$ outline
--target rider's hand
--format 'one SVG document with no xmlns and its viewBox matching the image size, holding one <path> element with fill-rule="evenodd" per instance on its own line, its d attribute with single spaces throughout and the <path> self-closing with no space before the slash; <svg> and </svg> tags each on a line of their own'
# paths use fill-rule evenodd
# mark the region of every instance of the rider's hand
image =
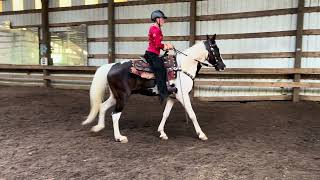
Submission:
<svg viewBox="0 0 320 180">
<path fill-rule="evenodd" d="M 169 43 L 165 44 L 164 45 L 164 49 L 165 51 L 170 50 L 174 49 L 173 48 L 173 45 Z"/>
<path fill-rule="evenodd" d="M 172 50 L 174 47 L 172 44 L 168 43 L 167 46 L 168 50 Z"/>
</svg>

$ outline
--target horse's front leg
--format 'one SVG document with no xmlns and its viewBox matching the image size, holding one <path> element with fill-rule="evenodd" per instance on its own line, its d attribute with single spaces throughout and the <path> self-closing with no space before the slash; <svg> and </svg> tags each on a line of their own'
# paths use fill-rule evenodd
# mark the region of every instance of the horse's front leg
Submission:
<svg viewBox="0 0 320 180">
<path fill-rule="evenodd" d="M 169 98 L 168 98 L 165 109 L 163 113 L 163 116 L 158 128 L 158 132 L 160 133 L 160 138 L 164 140 L 167 140 L 168 138 L 165 132 L 164 131 L 164 126 L 168 117 L 169 117 L 169 115 L 174 104 L 174 100 L 173 100 Z"/>
<path fill-rule="evenodd" d="M 203 140 L 207 140 L 208 139 L 206 135 L 205 135 L 200 127 L 199 123 L 198 123 L 196 115 L 192 107 L 189 95 L 187 94 L 183 95 L 183 96 L 181 95 L 177 97 L 177 98 L 182 105 L 183 105 L 189 116 L 189 117 L 192 121 L 195 128 L 195 130 L 199 138 L 199 139 Z"/>
</svg>

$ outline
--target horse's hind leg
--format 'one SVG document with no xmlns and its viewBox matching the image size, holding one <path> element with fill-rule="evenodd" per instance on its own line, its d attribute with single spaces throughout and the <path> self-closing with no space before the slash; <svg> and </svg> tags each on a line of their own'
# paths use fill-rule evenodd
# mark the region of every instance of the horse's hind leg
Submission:
<svg viewBox="0 0 320 180">
<path fill-rule="evenodd" d="M 126 143 L 128 142 L 128 140 L 126 136 L 122 136 L 119 129 L 119 120 L 121 116 L 122 111 L 129 97 L 130 96 L 126 93 L 122 93 L 122 95 L 119 95 L 121 96 L 117 98 L 116 103 L 115 111 L 112 114 L 113 125 L 114 133 L 114 137 L 117 142 Z"/>
<path fill-rule="evenodd" d="M 114 137 L 117 142 L 126 143 L 128 142 L 128 140 L 126 136 L 122 136 L 119 129 L 119 120 L 122 112 L 117 112 L 119 113 L 113 113 L 112 115 L 113 123 L 114 133 Z"/>
<path fill-rule="evenodd" d="M 164 131 L 164 126 L 168 117 L 169 117 L 169 115 L 174 104 L 174 100 L 168 98 L 165 109 L 163 113 L 163 116 L 160 124 L 158 128 L 158 132 L 160 133 L 160 138 L 164 140 L 167 140 L 168 138 L 165 132 Z"/>
<path fill-rule="evenodd" d="M 111 91 L 110 92 L 110 96 L 105 102 L 100 105 L 99 114 L 99 118 L 98 123 L 97 125 L 92 127 L 91 130 L 91 131 L 95 132 L 99 132 L 101 130 L 105 127 L 105 114 L 108 109 L 116 104 L 116 100 L 113 95 Z"/>
</svg>

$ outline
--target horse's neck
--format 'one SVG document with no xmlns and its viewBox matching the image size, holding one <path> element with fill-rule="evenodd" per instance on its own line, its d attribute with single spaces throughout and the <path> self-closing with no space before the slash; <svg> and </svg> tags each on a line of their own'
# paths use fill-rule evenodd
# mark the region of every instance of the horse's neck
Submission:
<svg viewBox="0 0 320 180">
<path fill-rule="evenodd" d="M 195 77 L 197 70 L 197 69 L 198 61 L 201 61 L 201 62 L 205 59 L 207 51 L 206 51 L 203 43 L 198 43 L 184 51 L 183 54 L 184 52 L 187 56 L 180 54 L 180 66 L 182 70 L 190 74 L 194 77 Z"/>
</svg>

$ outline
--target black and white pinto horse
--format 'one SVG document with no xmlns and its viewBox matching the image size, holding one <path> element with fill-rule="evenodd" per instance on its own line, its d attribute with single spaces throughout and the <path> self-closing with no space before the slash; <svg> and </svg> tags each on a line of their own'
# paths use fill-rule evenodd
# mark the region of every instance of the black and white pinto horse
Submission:
<svg viewBox="0 0 320 180">
<path fill-rule="evenodd" d="M 154 80 L 141 78 L 141 77 L 130 73 L 130 69 L 132 65 L 132 61 L 126 61 L 126 62 L 106 64 L 98 68 L 93 79 L 90 90 L 90 96 L 91 110 L 86 120 L 82 122 L 82 126 L 93 122 L 99 112 L 99 117 L 98 124 L 92 127 L 91 131 L 96 132 L 102 130 L 105 126 L 105 113 L 109 108 L 114 107 L 112 115 L 114 134 L 115 140 L 124 143 L 129 142 L 126 136 L 121 135 L 119 128 L 119 120 L 122 112 L 131 94 L 135 94 L 137 93 L 147 95 L 147 92 L 153 92 L 156 90 Z M 182 104 L 192 121 L 199 139 L 204 140 L 208 139 L 201 129 L 191 104 L 189 94 L 193 87 L 193 82 L 199 68 L 199 64 L 201 64 L 213 67 L 219 71 L 226 69 L 221 56 L 216 41 L 216 35 L 211 37 L 207 36 L 207 40 L 199 42 L 176 56 L 176 60 L 178 64 L 177 77 L 173 82 L 178 90 L 173 96 L 167 99 L 165 108 L 161 122 L 158 128 L 158 132 L 160 133 L 160 138 L 165 140 L 169 138 L 164 131 L 164 126 L 176 99 L 178 101 Z M 109 90 L 110 95 L 108 99 L 103 102 L 106 90 Z"/>
</svg>

